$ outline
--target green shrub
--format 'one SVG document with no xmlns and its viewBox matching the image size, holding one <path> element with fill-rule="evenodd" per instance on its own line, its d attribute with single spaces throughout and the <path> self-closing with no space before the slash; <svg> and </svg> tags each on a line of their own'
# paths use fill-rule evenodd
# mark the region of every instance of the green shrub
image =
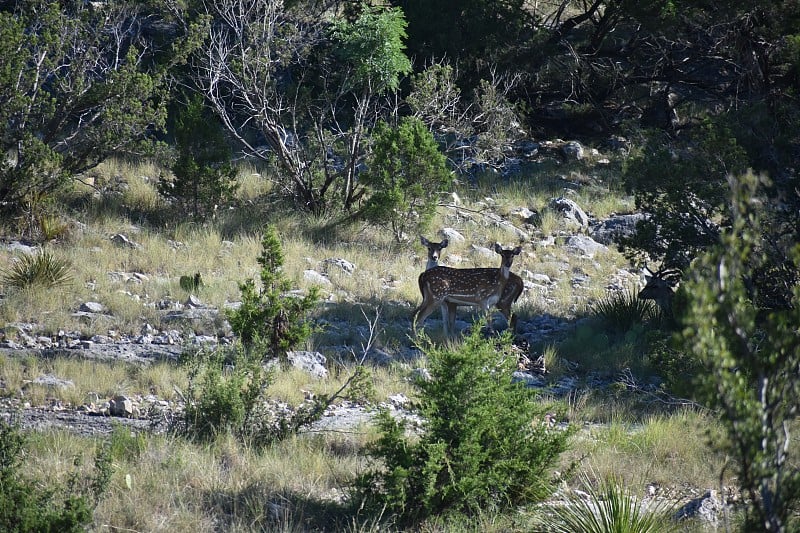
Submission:
<svg viewBox="0 0 800 533">
<path fill-rule="evenodd" d="M 663 378 L 666 391 L 673 395 L 692 400 L 697 400 L 697 390 L 696 378 L 703 373 L 703 366 L 700 358 L 692 352 L 676 348 L 669 333 L 664 333 L 660 329 L 645 333 L 647 344 L 647 359 L 649 366 Z"/>
<path fill-rule="evenodd" d="M 193 438 L 201 440 L 212 440 L 218 435 L 229 433 L 243 438 L 248 428 L 246 422 L 254 412 L 256 402 L 262 397 L 262 392 L 272 381 L 272 374 L 263 368 L 260 363 L 247 358 L 242 351 L 228 351 L 217 349 L 209 351 L 202 350 L 194 354 L 184 354 L 181 361 L 189 365 L 189 386 L 186 397 L 186 405 L 183 415 L 183 432 Z"/>
<path fill-rule="evenodd" d="M 267 390 L 274 380 L 277 367 L 264 365 L 258 356 L 247 352 L 240 347 L 232 350 L 201 351 L 194 353 L 184 353 L 181 357 L 181 362 L 189 367 L 189 385 L 186 396 L 186 405 L 182 418 L 176 421 L 175 430 L 195 440 L 210 441 L 221 435 L 229 434 L 241 441 L 253 446 L 262 447 L 283 439 L 320 418 L 332 400 L 323 394 L 295 409 L 277 405 L 268 398 Z"/>
<path fill-rule="evenodd" d="M 731 230 L 722 235 L 722 243 L 703 256 L 692 266 L 687 283 L 688 305 L 681 334 L 682 346 L 700 357 L 705 369 L 700 378 L 700 390 L 708 406 L 718 411 L 728 438 L 715 441 L 714 445 L 736 460 L 737 479 L 748 500 L 745 531 L 790 531 L 800 500 L 800 472 L 791 458 L 796 455 L 797 440 L 790 437 L 789 427 L 797 421 L 800 392 L 800 285 L 795 283 L 790 290 L 792 307 L 788 309 L 759 309 L 754 303 L 760 301 L 758 288 L 751 283 L 770 257 L 760 252 L 764 244 L 761 232 L 763 221 L 759 209 L 766 203 L 757 193 L 757 178 L 750 174 L 731 179 L 734 213 Z M 795 243 L 792 255 L 795 270 L 800 266 L 800 247 Z"/>
<path fill-rule="evenodd" d="M 212 214 L 220 206 L 230 202 L 233 198 L 238 186 L 236 180 L 237 172 L 230 163 L 230 149 L 227 144 L 222 128 L 209 110 L 205 108 L 201 97 L 194 96 L 178 114 L 175 123 L 175 136 L 178 158 L 172 168 L 175 180 L 160 179 L 158 189 L 162 195 L 171 199 L 184 211 L 199 219 Z"/>
<path fill-rule="evenodd" d="M 247 351 L 263 351 L 263 357 L 270 358 L 276 357 L 285 359 L 286 352 L 296 347 L 305 341 L 313 331 L 308 315 L 316 305 L 319 299 L 318 288 L 312 287 L 305 296 L 299 297 L 289 294 L 292 287 L 290 281 L 285 278 L 282 271 L 284 257 L 275 227 L 270 225 L 265 231 L 262 241 L 262 252 L 257 261 L 262 267 L 260 275 L 261 287 L 257 288 L 253 280 L 247 280 L 239 286 L 242 297 L 242 302 L 240 308 L 227 312 L 227 317 L 234 333 L 238 336 Z"/>
<path fill-rule="evenodd" d="M 406 423 L 395 419 L 387 410 L 380 411 L 378 417 L 380 436 L 369 450 L 370 456 L 380 462 L 360 478 L 357 484 L 360 498 L 368 508 L 378 511 L 386 509 L 401 522 L 410 524 L 439 513 L 462 512 L 472 516 L 483 512 L 508 509 L 514 505 L 541 500 L 550 493 L 548 470 L 566 446 L 569 431 L 549 429 L 543 422 L 546 408 L 536 401 L 535 392 L 511 381 L 511 374 L 517 359 L 509 352 L 510 336 L 489 340 L 481 337 L 477 326 L 460 347 L 438 347 L 430 344 L 425 348 L 432 380 L 415 382 L 419 392 L 419 401 L 413 409 L 424 421 L 422 434 L 417 438 L 406 435 Z"/>
<path fill-rule="evenodd" d="M 24 454 L 25 438 L 17 428 L 0 420 L 0 532 L 38 532 L 43 531 L 76 532 L 84 531 L 92 519 L 94 506 L 107 489 L 111 473 L 110 461 L 107 453 L 98 454 L 96 461 L 96 473 L 94 478 L 82 480 L 74 473 L 66 487 L 47 486 L 45 480 L 26 479 L 21 473 L 21 461 Z"/>
<path fill-rule="evenodd" d="M 359 180 L 370 188 L 371 193 L 360 213 L 367 222 L 391 229 L 397 241 L 401 242 L 410 234 L 423 233 L 435 213 L 439 193 L 447 191 L 453 182 L 453 178 L 446 165 L 445 157 L 439 150 L 435 140 L 420 119 L 406 116 L 396 128 L 382 122 L 377 125 L 374 131 L 374 150 L 368 163 L 368 169 Z"/>
<path fill-rule="evenodd" d="M 23 289 L 35 286 L 50 288 L 72 282 L 71 266 L 68 261 L 56 257 L 48 250 L 44 250 L 35 254 L 25 254 L 12 264 L 11 268 L 2 272 L 1 278 L 4 285 L 18 289 Z"/>
<path fill-rule="evenodd" d="M 621 482 L 610 479 L 603 480 L 598 487 L 594 487 L 588 479 L 584 479 L 586 497 L 570 491 L 565 501 L 548 507 L 546 512 L 547 516 L 537 530 L 549 533 L 605 533 L 609 532 L 620 533 L 667 533 L 680 530 L 678 526 L 672 519 L 675 505 L 665 501 L 654 501 L 646 504 L 640 499 L 628 494 Z"/>
</svg>

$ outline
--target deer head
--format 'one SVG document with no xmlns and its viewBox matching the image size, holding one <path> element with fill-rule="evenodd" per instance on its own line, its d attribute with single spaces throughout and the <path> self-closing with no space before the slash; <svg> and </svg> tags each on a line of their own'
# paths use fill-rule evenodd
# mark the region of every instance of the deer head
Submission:
<svg viewBox="0 0 800 533">
<path fill-rule="evenodd" d="M 638 298 L 644 300 L 654 300 L 664 313 L 671 313 L 672 300 L 674 292 L 680 281 L 681 271 L 674 268 L 661 268 L 656 272 L 651 271 L 645 264 L 643 271 L 646 283 L 644 287 L 638 292 Z"/>
<path fill-rule="evenodd" d="M 424 236 L 420 236 L 420 242 L 427 250 L 427 259 L 426 270 L 438 266 L 439 258 L 440 260 L 442 250 L 448 246 L 449 242 L 447 238 L 443 239 L 440 243 L 428 241 Z"/>
</svg>

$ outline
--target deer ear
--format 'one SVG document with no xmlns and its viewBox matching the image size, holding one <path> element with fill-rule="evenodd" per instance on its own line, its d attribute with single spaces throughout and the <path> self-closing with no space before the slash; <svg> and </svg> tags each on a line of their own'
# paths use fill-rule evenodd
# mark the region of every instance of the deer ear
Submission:
<svg viewBox="0 0 800 533">
<path fill-rule="evenodd" d="M 499 254 L 502 253 L 503 250 L 501 245 L 500 244 L 496 242 L 494 245 L 494 251 Z"/>
<path fill-rule="evenodd" d="M 424 236 L 420 236 L 420 241 L 423 246 L 428 246 L 429 242 Z"/>
<path fill-rule="evenodd" d="M 444 238 L 441 242 L 441 247 L 444 248 L 448 246 L 449 242 L 447 238 Z"/>
<path fill-rule="evenodd" d="M 518 255 L 522 252 L 522 248 L 521 246 L 517 246 L 513 251 L 514 255 Z"/>
</svg>

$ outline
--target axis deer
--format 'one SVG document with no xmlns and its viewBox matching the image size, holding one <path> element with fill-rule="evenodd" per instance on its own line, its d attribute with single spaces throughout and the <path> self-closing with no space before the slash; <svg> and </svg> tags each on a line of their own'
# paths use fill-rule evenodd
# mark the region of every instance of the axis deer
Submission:
<svg viewBox="0 0 800 533">
<path fill-rule="evenodd" d="M 417 323 L 423 323 L 436 307 L 442 307 L 445 333 L 449 337 L 455 317 L 455 306 L 462 305 L 478 307 L 487 313 L 502 300 L 503 293 L 510 280 L 510 268 L 516 255 L 520 254 L 523 249 L 519 246 L 513 249 L 504 249 L 496 243 L 494 249 L 501 257 L 500 268 L 476 268 L 460 269 L 438 266 L 421 273 L 418 280 L 423 299 L 422 303 L 412 312 L 412 323 L 415 330 Z"/>
<path fill-rule="evenodd" d="M 427 259 L 426 270 L 436 267 L 441 256 L 442 250 L 448 246 L 449 242 L 447 238 L 438 243 L 427 240 L 424 236 L 420 236 L 420 242 L 427 250 Z"/>
<path fill-rule="evenodd" d="M 661 268 L 656 272 L 651 271 L 645 264 L 643 272 L 645 277 L 646 285 L 638 292 L 638 298 L 642 300 L 654 300 L 664 314 L 668 318 L 672 313 L 672 302 L 675 287 L 679 284 L 681 274 L 680 270 L 673 268 Z"/>
<path fill-rule="evenodd" d="M 519 298 L 524 290 L 524 284 L 522 278 L 510 271 L 508 281 L 504 289 L 500 299 L 495 306 L 505 318 L 513 333 L 516 328 L 516 316 L 511 313 L 511 307 Z M 427 240 L 424 236 L 420 236 L 420 243 L 427 248 L 427 258 L 426 270 L 439 266 L 438 262 L 441 256 L 442 250 L 448 246 L 449 242 L 446 238 L 442 241 L 438 243 Z M 458 304 L 447 302 L 441 305 L 442 319 L 447 322 L 447 326 L 451 332 L 454 330 L 455 324 L 456 312 Z M 424 295 L 422 284 L 422 278 L 420 275 L 420 292 Z"/>
</svg>

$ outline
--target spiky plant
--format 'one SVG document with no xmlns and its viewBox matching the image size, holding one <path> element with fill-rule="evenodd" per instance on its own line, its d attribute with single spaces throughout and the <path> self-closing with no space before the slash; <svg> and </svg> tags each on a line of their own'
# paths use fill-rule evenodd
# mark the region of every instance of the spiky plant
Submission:
<svg viewBox="0 0 800 533">
<path fill-rule="evenodd" d="M 582 483 L 586 486 L 585 492 L 569 492 L 565 502 L 549 506 L 547 516 L 540 525 L 540 531 L 551 533 L 573 533 L 579 531 L 585 533 L 667 533 L 679 530 L 677 523 L 673 520 L 675 505 L 665 500 L 647 502 L 629 494 L 618 480 L 606 478 L 596 488 L 585 475 Z"/>
<path fill-rule="evenodd" d="M 593 310 L 594 316 L 600 319 L 613 329 L 622 332 L 626 331 L 635 325 L 643 323 L 656 316 L 657 312 L 652 301 L 639 299 L 636 294 L 630 291 L 622 291 L 614 293 L 597 303 Z"/>
<path fill-rule="evenodd" d="M 71 264 L 66 260 L 58 258 L 48 250 L 43 250 L 39 253 L 22 255 L 11 267 L 0 274 L 0 279 L 4 285 L 18 289 L 23 289 L 35 286 L 40 286 L 47 288 L 64 285 L 72 281 Z"/>
</svg>

